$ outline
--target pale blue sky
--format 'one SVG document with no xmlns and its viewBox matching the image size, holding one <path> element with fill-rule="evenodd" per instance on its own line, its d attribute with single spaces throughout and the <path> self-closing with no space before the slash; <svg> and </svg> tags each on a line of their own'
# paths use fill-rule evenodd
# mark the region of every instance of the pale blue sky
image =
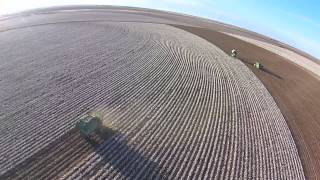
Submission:
<svg viewBox="0 0 320 180">
<path fill-rule="evenodd" d="M 203 17 L 215 20 L 245 28 L 271 37 L 298 48 L 320 59 L 320 1 L 312 0 L 305 1 L 299 0 L 266 0 L 262 1 L 254 0 L 171 0 L 137 0 L 133 1 L 127 0 L 119 0 L 115 1 L 111 0 L 29 0 L 25 2 L 18 0 L 0 0 L 0 14 L 11 13 L 33 8 L 62 5 L 83 4 L 106 4 L 132 6 L 173 11 Z"/>
</svg>

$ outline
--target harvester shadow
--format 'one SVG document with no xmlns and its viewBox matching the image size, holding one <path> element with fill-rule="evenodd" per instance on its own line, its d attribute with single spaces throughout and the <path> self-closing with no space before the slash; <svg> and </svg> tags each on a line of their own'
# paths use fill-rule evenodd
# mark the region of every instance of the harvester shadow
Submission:
<svg viewBox="0 0 320 180">
<path fill-rule="evenodd" d="M 82 135 L 82 136 L 93 148 L 97 148 L 106 141 L 110 138 L 115 134 L 117 133 L 117 131 L 107 127 L 102 127 L 97 131 L 92 134 L 93 135 L 88 136 Z"/>
<path fill-rule="evenodd" d="M 270 75 L 279 79 L 283 79 L 283 78 L 270 70 L 268 68 L 264 67 L 261 69 L 260 70 Z M 253 63 L 251 63 L 243 58 L 238 58 L 239 60 L 246 64 L 250 67 L 251 66 L 253 66 Z"/>
<path fill-rule="evenodd" d="M 133 165 L 133 168 L 129 169 L 128 165 L 135 159 L 137 163 L 149 164 L 147 169 L 144 173 L 156 175 L 164 180 L 166 177 L 160 174 L 160 169 L 161 169 L 157 163 L 150 160 L 136 150 L 128 146 L 126 141 L 118 142 L 112 138 L 117 134 L 120 135 L 120 133 L 109 128 L 104 128 L 88 137 L 81 134 L 78 129 L 74 128 L 54 141 L 44 148 L 40 150 L 33 155 L 4 174 L 0 176 L 0 179 L 58 179 L 71 169 L 81 162 L 92 153 L 97 153 L 102 157 L 102 161 L 94 167 L 88 176 L 93 175 L 105 165 L 110 164 L 124 177 L 127 179 L 133 179 L 131 175 L 134 175 L 139 170 L 137 164 Z M 110 146 L 114 147 L 112 153 L 106 153 L 106 149 Z M 89 177 L 85 177 L 87 180 Z M 121 160 L 119 164 L 119 159 Z"/>
<path fill-rule="evenodd" d="M 279 79 L 283 79 L 283 78 L 270 70 L 264 67 L 261 69 L 261 70 L 266 73 L 271 75 Z"/>
<path fill-rule="evenodd" d="M 155 162 L 149 159 L 137 150 L 127 144 L 127 141 L 119 141 L 113 138 L 114 135 L 121 136 L 120 132 L 107 128 L 103 128 L 101 131 L 97 132 L 91 137 L 86 137 L 87 142 L 94 148 L 96 153 L 99 154 L 102 160 L 99 164 L 95 165 L 90 172 L 89 176 L 93 175 L 99 171 L 103 166 L 109 164 L 126 179 L 137 179 L 136 175 L 139 173 L 146 175 L 144 179 L 152 179 L 156 178 L 163 179 L 167 179 L 167 171 L 163 168 L 162 168 Z M 141 172 L 140 171 L 142 167 L 147 167 Z M 107 150 L 113 148 L 112 152 Z M 113 179 L 113 175 L 109 175 L 112 177 L 107 177 Z M 160 173 L 160 170 L 165 171 Z"/>
</svg>

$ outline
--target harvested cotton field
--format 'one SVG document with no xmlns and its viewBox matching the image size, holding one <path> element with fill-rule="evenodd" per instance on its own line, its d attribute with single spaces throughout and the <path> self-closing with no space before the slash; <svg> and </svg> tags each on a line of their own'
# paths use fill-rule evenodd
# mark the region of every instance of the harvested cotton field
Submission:
<svg viewBox="0 0 320 180">
<path fill-rule="evenodd" d="M 217 47 L 204 39 L 188 32 L 165 24 L 134 22 L 85 21 L 81 22 L 53 23 L 7 30 L 0 33 L 0 75 L 0 110 L 1 145 L 0 154 L 0 175 L 5 178 L 14 179 L 22 179 L 26 177 L 33 179 L 59 178 L 72 179 L 100 178 L 105 179 L 254 179 L 304 179 L 304 174 L 296 146 L 282 113 L 265 87 L 243 62 L 230 57 Z M 102 113 L 104 122 L 115 131 L 106 139 L 100 139 L 94 145 L 79 135 L 74 129 L 76 121 L 84 114 L 90 111 L 98 111 Z"/>
</svg>

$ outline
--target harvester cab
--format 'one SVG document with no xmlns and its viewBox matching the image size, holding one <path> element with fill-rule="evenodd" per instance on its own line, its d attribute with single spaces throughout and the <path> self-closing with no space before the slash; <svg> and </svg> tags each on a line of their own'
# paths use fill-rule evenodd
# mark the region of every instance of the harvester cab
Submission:
<svg viewBox="0 0 320 180">
<path fill-rule="evenodd" d="M 261 63 L 257 62 L 253 64 L 255 68 L 256 67 L 258 69 L 262 69 L 263 67 L 263 65 Z"/>
<path fill-rule="evenodd" d="M 232 57 L 236 57 L 237 53 L 238 52 L 234 49 L 232 49 L 231 54 Z"/>
<path fill-rule="evenodd" d="M 102 116 L 96 113 L 91 113 L 87 114 L 81 118 L 80 119 L 76 124 L 76 127 L 83 135 L 88 136 L 92 135 L 95 132 L 99 130 L 102 126 Z"/>
</svg>

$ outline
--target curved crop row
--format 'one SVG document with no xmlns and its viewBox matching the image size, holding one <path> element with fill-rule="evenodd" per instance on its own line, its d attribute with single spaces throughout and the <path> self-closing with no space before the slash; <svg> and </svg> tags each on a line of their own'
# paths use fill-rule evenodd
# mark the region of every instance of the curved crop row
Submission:
<svg viewBox="0 0 320 180">
<path fill-rule="evenodd" d="M 54 52 L 61 50 L 53 60 L 49 57 L 40 60 L 41 55 L 50 51 L 35 52 L 26 68 L 26 80 L 20 86 L 13 83 L 13 87 L 17 87 L 17 92 L 0 99 L 1 103 L 12 104 L 4 109 L 7 119 L 0 122 L 1 132 L 0 143 L 7 148 L 0 149 L 0 161 L 10 163 L 0 163 L 1 175 L 71 130 L 79 117 L 90 110 L 100 110 L 104 115 L 105 124 L 113 127 L 117 130 L 114 135 L 94 150 L 83 142 L 82 137 L 76 137 L 72 145 L 78 149 L 64 149 L 65 145 L 48 156 L 57 160 L 52 162 L 37 161 L 16 177 L 62 178 L 79 179 L 93 178 L 102 179 L 142 179 L 146 178 L 159 179 L 282 179 L 304 179 L 301 163 L 293 139 L 282 115 L 270 94 L 249 69 L 242 63 L 229 57 L 216 47 L 199 37 L 167 25 L 136 23 L 78 22 L 75 28 L 68 24 L 53 24 L 33 28 L 40 33 L 49 31 L 50 36 L 43 38 L 47 41 L 61 43 L 63 47 L 57 48 L 53 43 L 47 48 Z M 73 37 L 70 42 L 64 44 L 63 38 L 69 38 L 63 35 L 57 36 L 52 35 L 59 30 L 70 31 L 65 34 Z M 23 77 L 12 77 L 8 71 L 4 83 L 12 84 L 12 81 Z M 29 83 L 37 81 L 37 87 Z M 33 71 L 41 67 L 41 72 Z M 48 166 L 55 169 L 48 170 Z M 9 63 L 4 66 L 13 66 Z"/>
</svg>

